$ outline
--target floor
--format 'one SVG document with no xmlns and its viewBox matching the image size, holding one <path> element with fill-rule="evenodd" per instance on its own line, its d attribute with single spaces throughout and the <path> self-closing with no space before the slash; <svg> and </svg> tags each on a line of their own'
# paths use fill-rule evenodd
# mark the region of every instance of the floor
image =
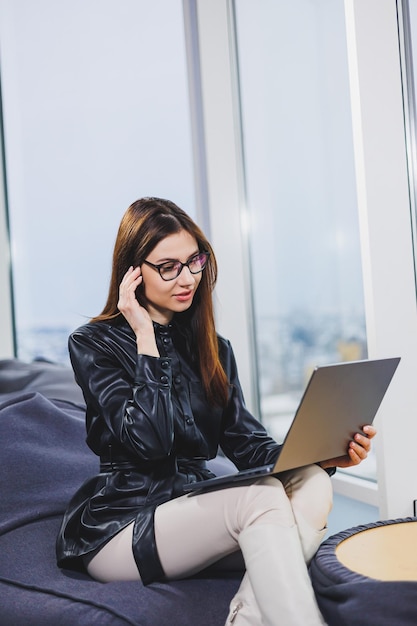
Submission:
<svg viewBox="0 0 417 626">
<path fill-rule="evenodd" d="M 377 521 L 380 519 L 378 508 L 334 493 L 334 504 L 328 520 L 328 531 L 326 537 L 347 529 L 352 527 Z"/>
</svg>

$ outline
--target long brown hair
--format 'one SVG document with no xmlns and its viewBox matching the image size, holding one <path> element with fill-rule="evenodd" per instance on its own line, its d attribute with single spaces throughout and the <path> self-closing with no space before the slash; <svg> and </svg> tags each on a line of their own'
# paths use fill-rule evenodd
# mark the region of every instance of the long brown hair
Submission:
<svg viewBox="0 0 417 626">
<path fill-rule="evenodd" d="M 166 237 L 182 230 L 186 231 L 196 239 L 200 251 L 208 251 L 210 255 L 192 304 L 188 311 L 176 315 L 176 319 L 189 336 L 191 352 L 197 355 L 197 363 L 208 400 L 212 403 L 223 406 L 227 403 L 229 383 L 219 358 L 218 342 L 215 328 L 212 297 L 212 293 L 217 279 L 217 263 L 211 246 L 201 230 L 187 214 L 175 204 L 168 200 L 150 197 L 137 200 L 128 208 L 120 223 L 113 254 L 112 271 L 107 301 L 101 314 L 93 318 L 91 322 L 115 319 L 121 314 L 117 307 L 119 295 L 119 286 L 123 277 L 130 266 L 136 267 L 142 263 L 158 243 Z M 137 292 L 138 301 L 146 308 L 146 303 L 141 296 L 141 288 Z"/>
</svg>

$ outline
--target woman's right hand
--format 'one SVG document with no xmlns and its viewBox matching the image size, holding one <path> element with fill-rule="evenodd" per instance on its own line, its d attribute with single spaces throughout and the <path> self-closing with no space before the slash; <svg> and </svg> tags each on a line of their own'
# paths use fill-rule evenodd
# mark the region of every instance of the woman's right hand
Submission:
<svg viewBox="0 0 417 626">
<path fill-rule="evenodd" d="M 119 288 L 119 298 L 117 306 L 119 310 L 124 316 L 136 335 L 138 347 L 138 352 L 158 356 L 160 356 L 156 346 L 154 331 L 152 321 L 147 311 L 138 301 L 136 297 L 136 289 L 142 282 L 142 276 L 140 267 L 133 268 L 132 265 L 127 271 L 123 278 Z"/>
</svg>

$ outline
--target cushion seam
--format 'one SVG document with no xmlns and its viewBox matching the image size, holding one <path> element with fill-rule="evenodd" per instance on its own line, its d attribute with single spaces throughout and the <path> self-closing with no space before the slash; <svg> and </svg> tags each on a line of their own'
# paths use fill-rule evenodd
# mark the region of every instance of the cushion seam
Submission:
<svg viewBox="0 0 417 626">
<path fill-rule="evenodd" d="M 0 583 L 2 583 L 13 587 L 17 587 L 37 593 L 53 596 L 81 604 L 87 605 L 101 610 L 122 620 L 131 626 L 138 626 L 137 622 L 134 622 L 110 608 L 100 603 L 89 600 L 81 599 L 65 593 L 54 591 L 36 586 L 10 580 L 0 576 Z"/>
</svg>

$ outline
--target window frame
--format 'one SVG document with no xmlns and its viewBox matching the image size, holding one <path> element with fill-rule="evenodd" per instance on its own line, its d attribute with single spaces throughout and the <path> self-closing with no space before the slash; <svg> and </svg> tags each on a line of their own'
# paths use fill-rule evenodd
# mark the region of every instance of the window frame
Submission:
<svg viewBox="0 0 417 626">
<path fill-rule="evenodd" d="M 197 68 L 194 56 L 194 69 L 190 74 L 191 105 L 200 109 L 192 113 L 194 143 L 204 141 L 204 151 L 201 143 L 193 148 L 197 159 L 195 167 L 200 176 L 203 169 L 207 194 L 204 200 L 200 199 L 201 223 L 206 226 L 216 253 L 219 269 L 219 274 L 215 292 L 216 323 L 218 331 L 231 341 L 237 359 L 240 379 L 248 407 L 255 415 L 260 416 L 258 382 L 255 354 L 256 348 L 250 275 L 251 271 L 243 168 L 243 152 L 238 95 L 238 77 L 234 38 L 233 3 L 227 0 L 183 0 L 187 41 L 192 41 L 191 27 L 198 33 L 198 49 L 192 49 L 199 62 Z M 203 200 L 206 213 L 202 214 L 201 209 Z M 228 263 L 232 257 L 236 262 Z"/>
<path fill-rule="evenodd" d="M 1 84 L 0 85 L 0 284 L 1 302 L 0 347 L 0 358 L 5 359 L 14 357 L 16 353 L 16 340 L 14 318 L 12 279 L 11 250 L 10 245 L 10 235 L 8 213 L 5 161 L 3 116 Z"/>
<path fill-rule="evenodd" d="M 361 245 L 369 358 L 401 355 L 402 361 L 378 415 L 377 484 L 338 472 L 334 480 L 335 491 L 352 498 L 378 506 L 382 517 L 411 515 L 415 488 L 400 480 L 409 470 L 409 459 L 413 458 L 417 424 L 413 424 L 408 406 L 417 406 L 417 393 L 414 389 L 413 374 L 417 368 L 417 325 L 414 262 L 404 127 L 396 0 L 345 0 L 345 6 Z M 236 345 L 240 375 L 245 393 L 249 389 L 248 406 L 256 414 L 259 408 L 256 388 L 253 383 L 257 375 L 253 368 L 253 316 L 250 304 L 250 269 L 248 265 L 248 234 L 244 187 L 243 165 L 235 56 L 233 0 L 190 0 L 197 17 L 199 50 L 203 134 L 206 139 L 205 154 L 211 238 L 219 259 L 221 275 L 216 291 L 219 304 L 217 311 L 219 330 Z M 232 256 L 241 260 L 241 268 L 230 270 L 226 260 Z"/>
</svg>

